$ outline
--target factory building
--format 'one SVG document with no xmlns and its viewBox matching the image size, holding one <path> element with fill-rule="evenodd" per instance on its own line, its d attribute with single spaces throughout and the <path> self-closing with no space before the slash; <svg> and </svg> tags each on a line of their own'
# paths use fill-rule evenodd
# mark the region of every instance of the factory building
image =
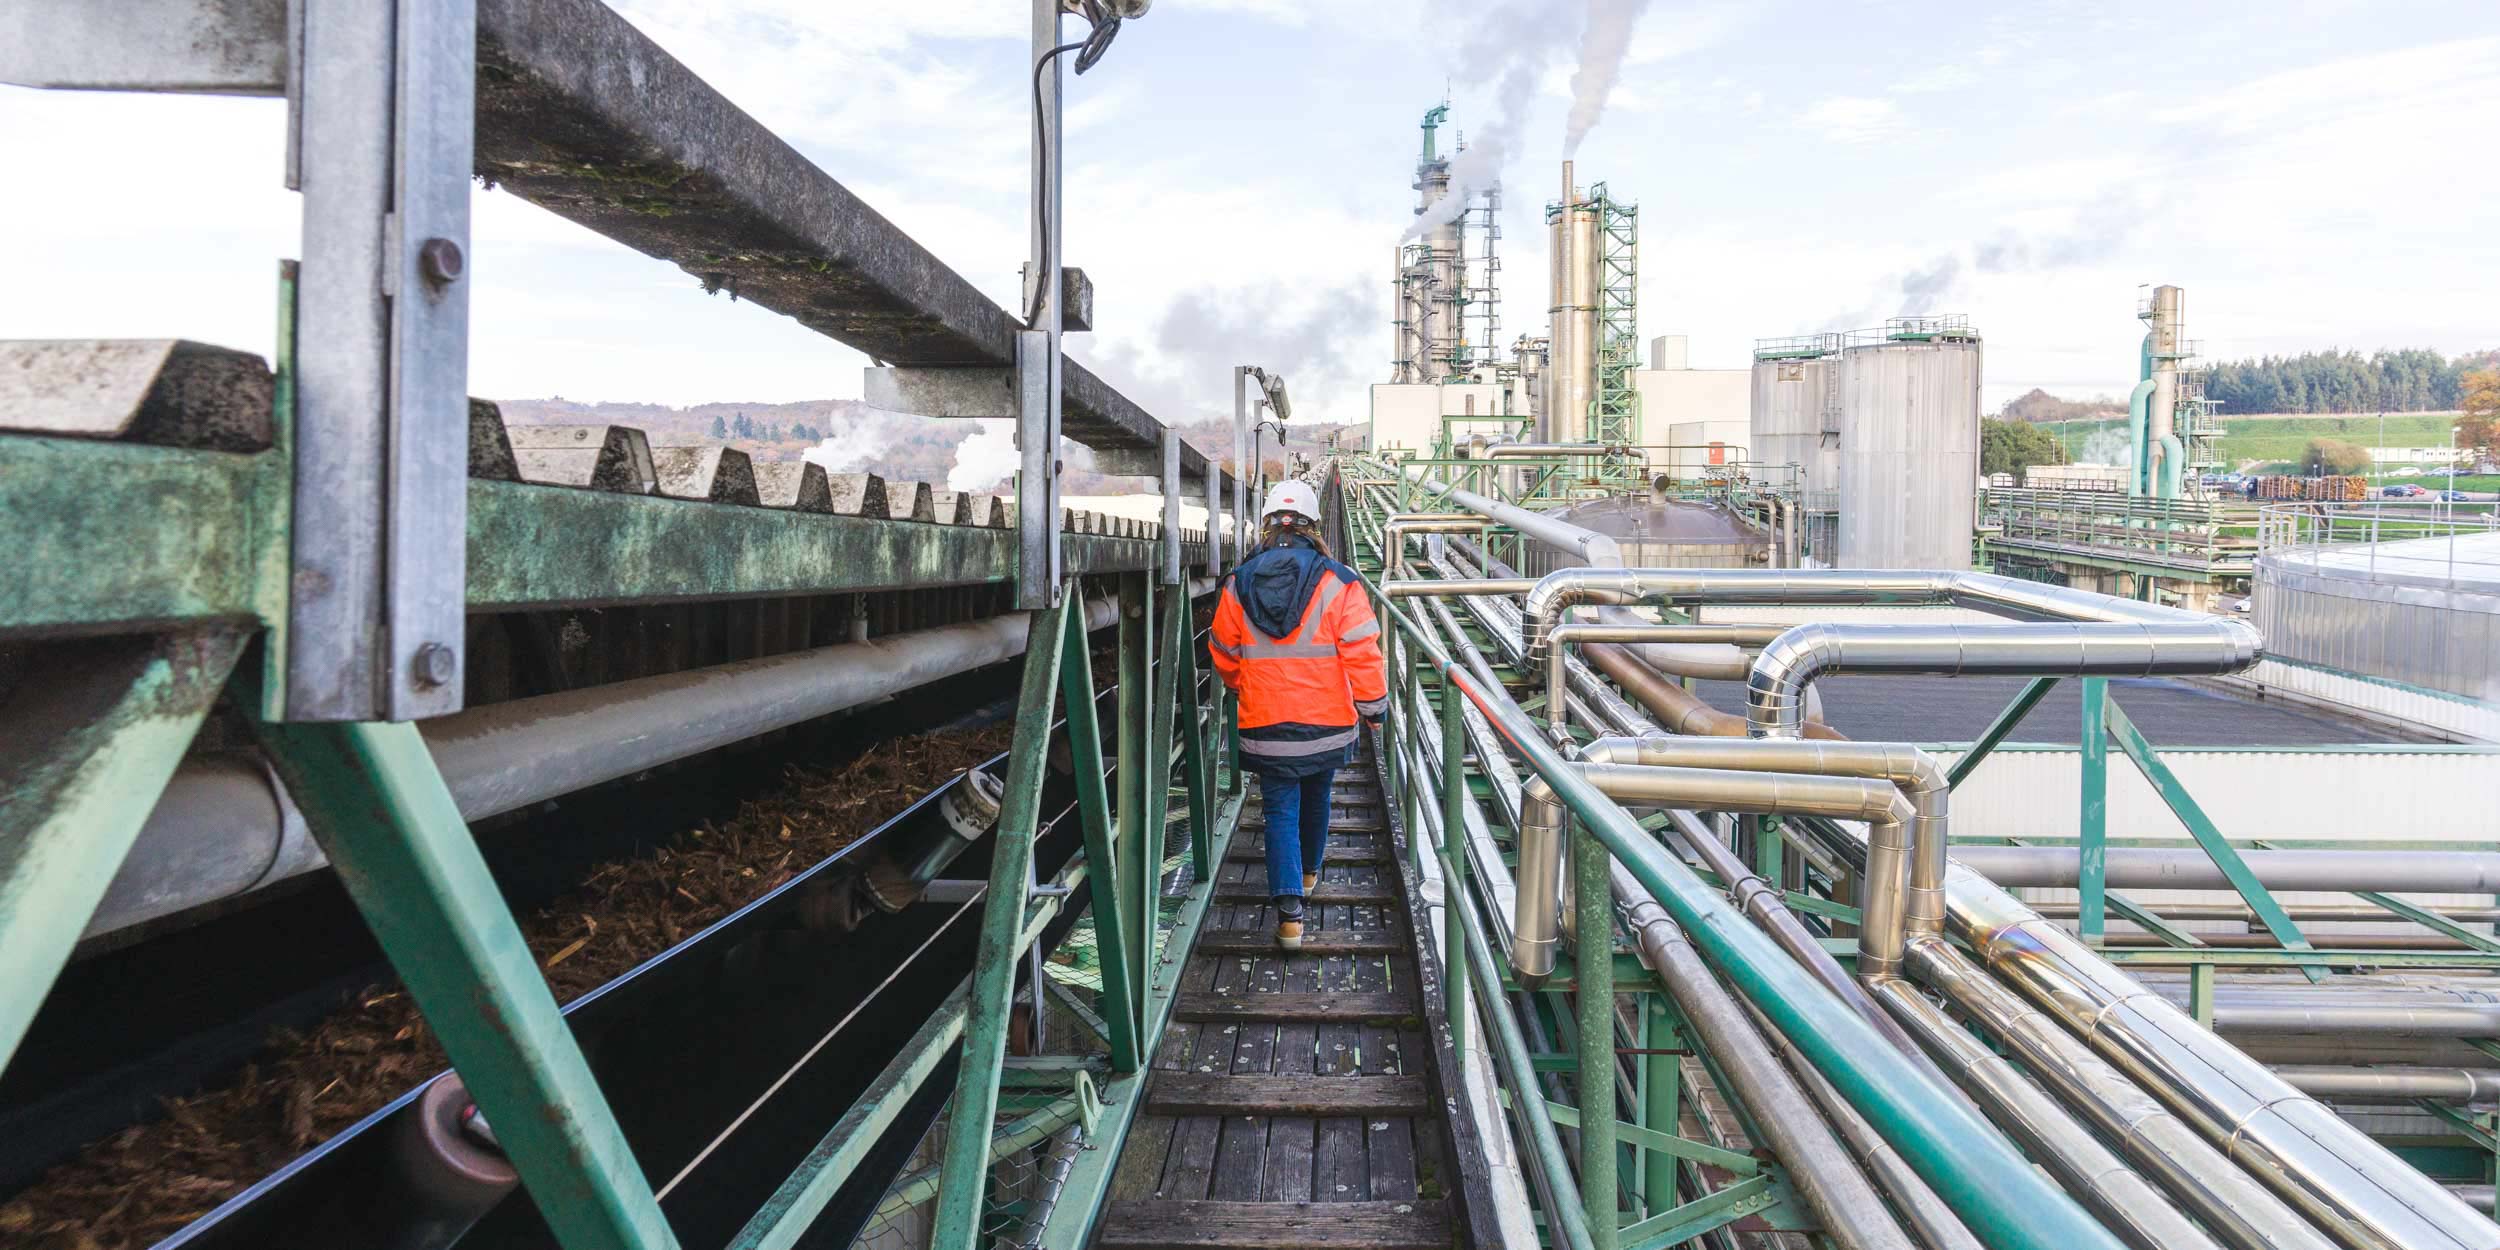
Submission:
<svg viewBox="0 0 2500 1250">
<path fill-rule="evenodd" d="M 1680 480 L 1700 479 L 1710 471 L 1756 460 L 1751 444 L 1749 413 L 1751 378 L 1744 369 L 1697 369 L 1690 366 L 1686 335 L 1660 335 L 1650 341 L 1648 367 L 1632 373 L 1641 430 L 1648 431 L 1650 443 L 1666 445 L 1653 458 L 1653 467 Z"/>
</svg>

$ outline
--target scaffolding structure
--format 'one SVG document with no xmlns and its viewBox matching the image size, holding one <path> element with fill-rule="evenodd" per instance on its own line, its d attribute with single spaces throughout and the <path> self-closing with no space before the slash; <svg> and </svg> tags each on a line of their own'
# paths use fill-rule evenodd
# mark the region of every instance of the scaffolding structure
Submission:
<svg viewBox="0 0 2500 1250">
<path fill-rule="evenodd" d="M 1461 216 L 1461 243 L 1460 270 L 1462 274 L 1460 351 L 1464 354 L 1457 372 L 1471 373 L 1476 366 L 1500 363 L 1500 278 L 1502 267 L 1499 253 L 1501 190 L 1497 183 L 1475 199 Z"/>
<path fill-rule="evenodd" d="M 1614 200 L 1603 182 L 1590 187 L 1589 198 L 1598 215 L 1598 323 L 1596 408 L 1591 436 L 1594 441 L 1614 445 L 1636 445 L 1642 443 L 1637 394 L 1632 375 L 1642 359 L 1637 324 L 1637 275 L 1638 205 Z M 1625 473 L 1633 472 L 1627 463 L 1617 467 Z"/>
</svg>

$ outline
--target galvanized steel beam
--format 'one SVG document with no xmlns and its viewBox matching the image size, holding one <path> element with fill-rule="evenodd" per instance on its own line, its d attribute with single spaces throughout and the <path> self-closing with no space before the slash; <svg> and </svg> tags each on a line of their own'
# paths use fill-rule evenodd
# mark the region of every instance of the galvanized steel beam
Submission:
<svg viewBox="0 0 2500 1250">
<path fill-rule="evenodd" d="M 677 265 L 706 285 L 778 312 L 889 365 L 1014 367 L 1020 321 L 599 0 L 479 0 L 477 172 L 492 184 L 630 247 Z M 1091 447 L 1156 447 L 1161 423 L 1084 366 L 1064 364 L 1065 435 Z M 1182 471 L 1193 478 L 1206 471 L 1204 456 L 1188 448 Z"/>
<path fill-rule="evenodd" d="M 285 93 L 289 68 L 287 0 L 120 0 L 110 4 L 87 0 L 18 0 L 0 11 L 0 82 L 41 88 L 272 96 Z"/>
</svg>

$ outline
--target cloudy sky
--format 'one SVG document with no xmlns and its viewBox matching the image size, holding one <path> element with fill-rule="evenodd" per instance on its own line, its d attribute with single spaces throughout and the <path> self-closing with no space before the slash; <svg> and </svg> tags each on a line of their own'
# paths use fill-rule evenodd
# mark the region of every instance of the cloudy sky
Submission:
<svg viewBox="0 0 2500 1250">
<path fill-rule="evenodd" d="M 1740 367 L 1754 338 L 1867 323 L 1901 311 L 1967 312 L 1988 336 L 1991 404 L 2036 385 L 2071 396 L 2124 392 L 2134 376 L 2138 284 L 2186 286 L 2191 335 L 2218 357 L 2332 347 L 2499 346 L 2500 16 L 2487 0 L 2028 3 L 1929 8 L 1835 0 L 1595 1 L 1630 36 L 1621 76 L 1578 154 L 1580 174 L 1641 205 L 1641 332 L 1690 334 L 1697 366 Z M 1229 364 L 1257 361 L 1293 377 L 1297 415 L 1356 419 L 1388 356 L 1386 273 L 1408 211 L 1418 115 L 1448 93 L 1456 127 L 1510 178 L 1504 335 L 1542 328 L 1545 263 L 1541 207 L 1555 187 L 1590 0 L 1161 0 L 1070 93 L 1069 258 L 1095 280 L 1101 329 L 1074 350 L 1169 417 L 1229 410 Z M 295 205 L 280 185 L 282 107 L 269 101 L 67 95 L 0 87 L 0 132 L 11 176 L 0 217 L 13 257 L 0 287 L 0 337 L 181 336 L 267 351 L 273 259 L 295 251 Z M 1016 0 L 617 0 L 634 22 L 996 298 L 1009 299 L 1024 246 L 1026 6 Z M 857 396 L 862 357 L 499 192 L 477 194 L 472 392 L 487 396 L 698 402 Z"/>
</svg>

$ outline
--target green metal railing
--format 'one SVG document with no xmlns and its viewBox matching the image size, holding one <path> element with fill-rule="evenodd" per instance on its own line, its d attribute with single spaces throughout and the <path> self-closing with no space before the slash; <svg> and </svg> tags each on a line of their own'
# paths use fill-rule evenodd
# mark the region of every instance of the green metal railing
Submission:
<svg viewBox="0 0 2500 1250">
<path fill-rule="evenodd" d="M 1686 931 L 1701 954 L 1829 1079 L 1985 1242 L 2013 1246 L 2116 1247 L 2104 1229 L 1878 1036 L 1866 1022 L 1775 947 L 1706 882 L 1675 859 L 1629 814 L 1588 784 L 1507 694 L 1466 672 L 1424 626 L 1372 587 L 1377 614 L 1391 625 L 1392 737 L 1440 725 L 1442 774 L 1429 780 L 1446 813 L 1472 801 L 1465 784 L 1457 700 L 1474 704 L 1508 750 L 1523 759 L 1575 819 L 1576 922 L 1583 944 L 1570 981 L 1585 1003 L 1612 1004 L 1616 963 L 1607 864 L 1619 861 Z M 1544 1213 L 1559 1242 L 1574 1247 L 1615 1247 L 1622 1235 L 1614 1176 L 1618 1141 L 1612 1013 L 1588 1012 L 1575 1031 L 1578 1070 L 1607 1073 L 1571 1112 L 1581 1144 L 1577 1182 L 1572 1180 L 1551 1110 L 1538 1095 L 1538 1056 L 1530 1051 L 1503 996 L 1502 967 L 1467 891 L 1445 895 L 1458 937 L 1444 954 L 1452 994 L 1479 989 L 1497 1061 L 1528 1130 L 1530 1155 L 1558 1194 L 1576 1189 L 1578 1201 Z M 1444 819 L 1437 853 L 1446 881 L 1459 881 L 1458 823 Z M 1646 1225 L 1634 1244 L 1650 1245 L 1671 1229 Z M 1390 784 L 1422 792 L 1401 762 Z M 1428 701 L 1422 679 L 1437 680 L 1439 704 Z"/>
</svg>

